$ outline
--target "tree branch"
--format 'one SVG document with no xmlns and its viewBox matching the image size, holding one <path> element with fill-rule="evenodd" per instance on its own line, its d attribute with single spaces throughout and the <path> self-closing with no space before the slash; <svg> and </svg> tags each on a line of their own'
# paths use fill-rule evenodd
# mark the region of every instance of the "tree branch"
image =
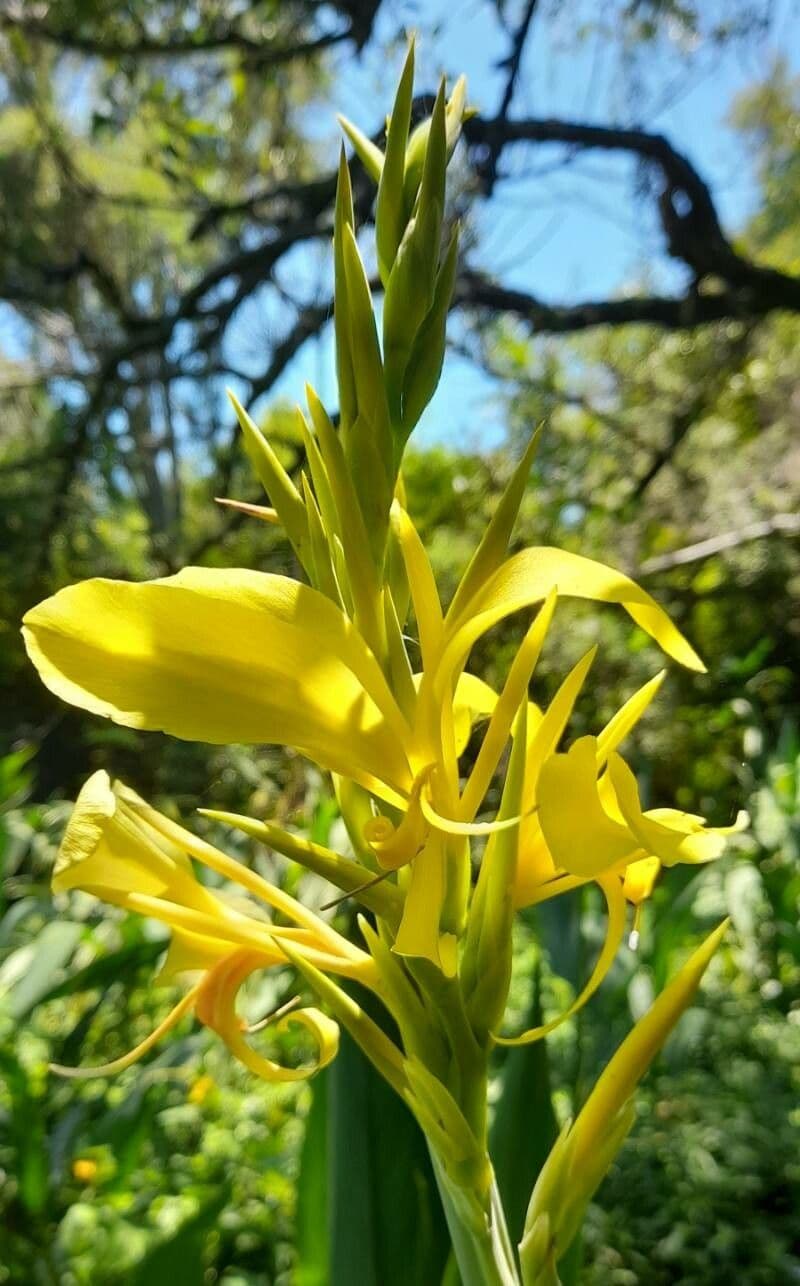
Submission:
<svg viewBox="0 0 800 1286">
<path fill-rule="evenodd" d="M 512 143 L 561 144 L 584 150 L 623 151 L 655 167 L 660 175 L 659 212 L 669 254 L 689 267 L 697 284 L 707 278 L 719 278 L 724 288 L 700 299 L 623 301 L 627 306 L 618 317 L 608 301 L 598 322 L 643 320 L 670 326 L 692 325 L 726 316 L 762 316 L 775 309 L 800 310 L 800 278 L 752 262 L 736 251 L 722 229 L 709 188 L 689 159 L 672 145 L 664 135 L 639 129 L 604 127 L 555 119 L 489 120 L 477 117 L 465 123 L 465 135 L 479 170 L 484 158 Z M 596 322 L 582 320 L 581 310 L 574 313 L 577 330 Z M 633 305 L 638 302 L 645 305 L 639 317 Z M 588 305 L 589 315 L 598 305 Z M 524 312 L 527 305 L 512 310 Z M 678 309 L 662 306 L 671 303 Z"/>
<path fill-rule="evenodd" d="M 788 537 L 800 535 L 800 515 L 789 513 L 778 513 L 767 519 L 751 523 L 739 529 L 720 534 L 701 541 L 649 559 L 640 565 L 640 574 L 647 575 L 694 563 L 758 539 L 764 538 L 774 534 L 781 534 Z"/>
<path fill-rule="evenodd" d="M 527 292 L 507 288 L 474 271 L 465 271 L 460 277 L 456 292 L 456 302 L 462 306 L 516 315 L 539 334 L 566 334 L 579 332 L 603 325 L 651 324 L 669 329 L 688 329 L 715 321 L 764 317 L 779 305 L 767 300 L 744 300 L 734 291 L 704 294 L 691 292 L 681 297 L 650 295 L 588 301 L 568 305 L 548 303 Z"/>
<path fill-rule="evenodd" d="M 176 57 L 232 49 L 243 53 L 245 64 L 260 70 L 284 64 L 298 58 L 310 57 L 350 38 L 353 34 L 352 26 L 305 41 L 294 41 L 284 44 L 275 43 L 268 38 L 249 36 L 236 24 L 219 22 L 205 35 L 170 35 L 160 40 L 143 33 L 131 40 L 87 35 L 75 30 L 53 26 L 44 20 L 17 12 L 0 15 L 0 27 L 21 33 L 31 39 L 47 42 L 65 50 L 90 56 L 110 59 L 128 57 Z"/>
<path fill-rule="evenodd" d="M 506 122 L 513 98 L 520 69 L 525 45 L 538 0 L 527 0 L 522 18 L 513 36 L 510 52 L 499 66 L 507 70 L 508 74 L 500 106 L 494 123 L 498 126 Z M 488 197 L 492 194 L 497 178 L 498 163 L 503 146 L 499 129 L 497 139 L 490 147 L 481 168 L 484 194 Z"/>
</svg>

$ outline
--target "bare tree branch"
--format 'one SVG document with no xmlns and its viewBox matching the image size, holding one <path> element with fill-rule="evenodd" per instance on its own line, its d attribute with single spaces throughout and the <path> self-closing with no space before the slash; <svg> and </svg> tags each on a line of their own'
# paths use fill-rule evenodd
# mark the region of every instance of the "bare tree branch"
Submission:
<svg viewBox="0 0 800 1286">
<path fill-rule="evenodd" d="M 514 315 L 529 324 L 539 334 L 570 334 L 605 325 L 651 324 L 673 330 L 688 329 L 715 321 L 735 319 L 745 320 L 765 316 L 779 306 L 773 302 L 743 299 L 732 290 L 706 294 L 692 293 L 679 297 L 648 295 L 586 301 L 575 304 L 550 304 L 527 292 L 507 288 L 474 271 L 466 271 L 460 276 L 455 299 L 461 306 Z"/>
<path fill-rule="evenodd" d="M 724 288 L 713 293 L 718 305 L 698 301 L 696 315 L 693 307 L 669 310 L 648 299 L 644 317 L 630 316 L 632 301 L 626 301 L 629 312 L 616 317 L 613 308 L 609 317 L 599 316 L 598 321 L 652 320 L 661 325 L 683 326 L 730 315 L 762 316 L 777 308 L 800 310 L 800 278 L 754 263 L 736 251 L 722 229 L 710 190 L 692 163 L 661 134 L 635 129 L 604 127 L 555 119 L 491 120 L 476 117 L 466 123 L 465 132 L 471 150 L 477 150 L 475 164 L 480 167 L 482 156 L 513 143 L 547 144 L 558 143 L 583 150 L 624 151 L 654 166 L 662 179 L 657 204 L 669 254 L 689 267 L 697 283 L 709 278 L 719 278 Z M 581 321 L 581 312 L 575 313 L 576 329 L 597 323 Z M 727 296 L 727 311 L 719 313 L 719 299 Z M 690 300 L 668 302 L 687 304 Z"/>
<path fill-rule="evenodd" d="M 507 121 L 514 95 L 525 45 L 538 0 L 526 0 L 525 9 L 521 20 L 513 36 L 510 52 L 500 65 L 508 73 L 503 95 L 495 120 L 498 125 Z M 490 145 L 481 168 L 484 195 L 490 196 L 494 188 L 497 178 L 498 165 L 503 146 L 498 129 L 497 141 Z"/>
<path fill-rule="evenodd" d="M 468 120 L 465 130 L 469 159 L 479 173 L 488 153 L 500 156 L 507 147 L 555 144 L 578 150 L 623 151 L 650 167 L 656 177 L 659 214 L 669 252 L 687 266 L 693 282 L 682 296 L 650 294 L 563 304 L 543 301 L 531 293 L 509 288 L 474 270 L 462 272 L 454 300 L 458 307 L 518 316 L 538 333 L 567 334 L 602 325 L 650 324 L 672 329 L 690 328 L 722 320 L 752 321 L 779 309 L 800 312 L 800 279 L 754 262 L 736 250 L 722 229 L 709 188 L 692 163 L 662 135 L 636 129 L 619 129 L 558 120 L 482 118 Z M 213 203 L 198 219 L 193 236 L 211 232 L 222 218 L 252 216 L 264 221 L 264 235 L 255 247 L 227 249 L 163 312 L 143 317 L 96 253 L 81 251 L 68 264 L 41 264 L 29 280 L 10 282 L 3 294 L 14 301 L 54 308 L 59 291 L 86 274 L 110 306 L 120 331 L 99 351 L 94 374 L 86 379 L 87 401 L 73 421 L 70 440 L 61 457 L 58 482 L 45 540 L 49 544 L 65 515 L 71 484 L 90 440 L 93 427 L 129 373 L 131 364 L 153 354 L 152 380 L 168 378 L 164 354 L 179 322 L 190 322 L 194 328 L 191 353 L 212 362 L 234 310 L 272 277 L 279 262 L 299 244 L 330 235 L 336 176 L 330 172 L 304 183 L 274 186 L 237 201 Z M 263 374 L 250 382 L 250 401 L 269 390 L 307 340 L 320 332 L 332 310 L 329 299 L 302 308 L 290 330 L 274 347 Z M 511 95 L 534 5 L 529 3 L 509 63 Z M 373 193 L 355 169 L 359 221 L 367 217 Z M 232 455 L 230 444 L 218 456 L 223 485 Z M 142 368 L 138 367 L 135 382 L 143 381 Z"/>
<path fill-rule="evenodd" d="M 651 558 L 642 563 L 640 569 L 641 574 L 648 575 L 691 564 L 750 542 L 776 534 L 792 537 L 800 534 L 800 515 L 789 513 L 778 513 L 767 519 L 751 523 L 739 529 L 720 534 L 662 555 Z"/>
</svg>

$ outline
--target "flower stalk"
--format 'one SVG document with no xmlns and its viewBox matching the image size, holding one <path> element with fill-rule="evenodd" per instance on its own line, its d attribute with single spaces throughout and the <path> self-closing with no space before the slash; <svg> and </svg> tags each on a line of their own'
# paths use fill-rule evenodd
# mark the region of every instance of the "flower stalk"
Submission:
<svg viewBox="0 0 800 1286">
<path fill-rule="evenodd" d="M 264 819 L 200 810 L 331 882 L 340 892 L 323 915 L 312 910 L 100 772 L 83 787 L 53 871 L 56 893 L 76 888 L 167 925 L 172 937 L 159 980 L 190 974 L 192 985 L 166 1020 L 134 1050 L 104 1067 L 69 1071 L 85 1076 L 123 1071 L 190 1014 L 214 1032 L 253 1074 L 274 1081 L 308 1077 L 335 1057 L 342 1026 L 413 1113 L 426 1135 L 463 1286 L 552 1286 L 591 1196 L 631 1125 L 633 1088 L 690 999 L 725 927 L 712 934 L 615 1054 L 574 1124 L 561 1134 L 535 1186 L 519 1251 L 511 1246 L 488 1147 L 488 1082 L 493 1048 L 539 1041 L 589 1002 L 611 966 L 629 921 L 665 867 L 713 861 L 745 818 L 720 829 L 670 807 L 646 809 L 619 747 L 657 694 L 664 671 L 635 693 L 602 730 L 562 746 L 574 704 L 589 676 L 594 650 L 573 666 L 544 710 L 530 697 L 542 646 L 565 600 L 577 598 L 620 608 L 677 663 L 702 671 L 702 662 L 656 601 L 625 575 L 590 559 L 550 547 L 508 551 L 538 442 L 533 436 L 450 602 L 443 607 L 425 546 L 406 508 L 402 472 L 404 446 L 440 381 L 458 254 L 458 228 L 450 226 L 445 176 L 467 112 L 463 79 L 448 97 L 442 84 L 430 118 L 411 130 L 414 48 L 410 45 L 382 151 L 348 121 L 342 126 L 377 188 L 374 239 L 384 302 L 380 336 L 357 237 L 348 165 L 341 154 L 333 240 L 339 427 L 311 387 L 298 418 L 307 463 L 299 479 L 290 478 L 249 412 L 232 396 L 247 455 L 269 504 L 243 507 L 254 519 L 281 525 L 307 580 L 243 569 L 194 568 L 138 585 L 99 579 L 67 587 L 26 614 L 25 645 L 45 684 L 63 700 L 125 726 L 215 743 L 269 743 L 289 746 L 330 774 L 352 850 L 338 853 Z M 507 1032 L 504 1020 L 512 974 L 514 913 L 588 883 L 598 884 L 607 905 L 606 938 L 590 976 L 570 1006 L 527 1032 Z M 313 1049 L 308 1060 L 285 1067 L 253 1046 L 259 1031 L 238 1014 L 237 999 L 253 972 L 291 967 L 308 1003 L 273 1020 L 302 1028 Z M 474 643 L 507 615 L 535 612 L 499 693 L 467 668 Z M 358 941 L 338 931 L 330 913 L 347 898 L 360 907 Z M 351 982 L 369 990 L 389 1018 L 385 1031 L 347 990 Z M 507 765 L 495 815 L 487 805 L 506 752 Z M 484 731 L 471 768 L 462 756 L 478 724 Z M 214 872 L 214 888 L 198 879 L 198 867 Z M 474 876 L 475 841 L 486 844 Z"/>
</svg>

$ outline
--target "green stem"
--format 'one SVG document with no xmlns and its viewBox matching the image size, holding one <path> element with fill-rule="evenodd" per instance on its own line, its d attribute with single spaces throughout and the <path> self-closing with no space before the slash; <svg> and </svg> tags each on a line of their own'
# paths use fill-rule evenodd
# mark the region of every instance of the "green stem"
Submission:
<svg viewBox="0 0 800 1286">
<path fill-rule="evenodd" d="M 461 1279 L 462 1286 L 521 1286 L 495 1182 L 492 1180 L 490 1208 L 487 1212 L 476 1195 L 468 1192 L 454 1184 L 431 1148 L 433 1167 L 445 1214 Z"/>
</svg>

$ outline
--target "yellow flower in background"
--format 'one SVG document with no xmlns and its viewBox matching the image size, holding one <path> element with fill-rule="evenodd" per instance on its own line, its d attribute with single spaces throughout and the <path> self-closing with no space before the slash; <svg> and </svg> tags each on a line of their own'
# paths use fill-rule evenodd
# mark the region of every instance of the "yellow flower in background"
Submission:
<svg viewBox="0 0 800 1286">
<path fill-rule="evenodd" d="M 190 1103 L 198 1106 L 202 1105 L 215 1087 L 215 1081 L 209 1074 L 203 1074 L 192 1083 L 187 1096 Z"/>
<path fill-rule="evenodd" d="M 71 1167 L 73 1177 L 80 1183 L 88 1185 L 92 1183 L 97 1175 L 99 1167 L 97 1161 L 90 1158 L 76 1158 L 73 1162 Z"/>
</svg>

